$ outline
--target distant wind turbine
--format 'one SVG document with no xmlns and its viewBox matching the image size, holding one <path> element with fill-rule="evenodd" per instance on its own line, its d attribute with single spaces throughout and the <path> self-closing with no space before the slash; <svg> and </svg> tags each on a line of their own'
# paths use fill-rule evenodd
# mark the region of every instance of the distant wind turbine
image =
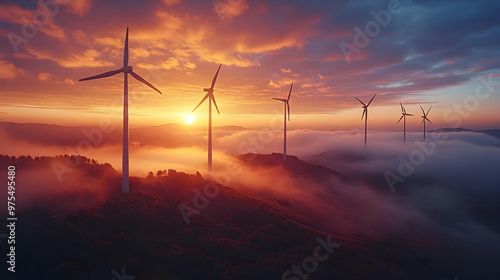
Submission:
<svg viewBox="0 0 500 280">
<path fill-rule="evenodd" d="M 214 90 L 214 86 L 216 82 L 222 64 L 220 64 L 218 69 L 214 77 L 210 88 L 204 88 L 204 91 L 207 92 L 207 93 L 201 101 L 193 110 L 193 113 L 208 97 L 209 99 L 209 117 L 208 138 L 208 171 L 212 173 L 212 107 L 211 105 L 213 100 L 213 102 L 217 111 L 219 115 L 220 113 L 218 108 L 213 94 Z"/>
<path fill-rule="evenodd" d="M 422 127 L 424 127 L 424 131 L 422 132 L 424 132 L 423 137 L 424 135 L 424 140 L 425 142 L 426 125 L 426 121 L 425 123 L 426 119 L 429 123 L 433 124 L 432 123 L 428 118 L 429 117 L 427 117 L 432 107 L 432 106 L 428 109 L 427 114 L 422 107 L 421 105 L 420 107 L 421 109 L 423 114 L 421 118 L 422 118 L 422 122 L 424 126 Z"/>
<path fill-rule="evenodd" d="M 375 97 L 377 95 L 375 94 L 372 98 L 368 103 L 368 104 L 363 103 L 362 101 L 355 97 L 354 98 L 360 102 L 363 106 L 361 107 L 365 110 L 363 110 L 363 114 L 361 119 L 362 121 L 364 116 L 365 118 L 365 146 L 367 142 L 367 125 L 368 111 L 368 107 L 371 103 Z M 366 118 L 365 116 L 366 114 Z"/>
<path fill-rule="evenodd" d="M 132 77 L 145 84 L 154 90 L 161 94 L 161 92 L 155 87 L 133 71 L 132 66 L 128 65 L 129 56 L 128 43 L 128 34 L 129 28 L 127 27 L 125 42 L 124 53 L 123 68 L 107 72 L 97 75 L 81 79 L 78 81 L 83 81 L 104 78 L 108 77 L 113 76 L 120 73 L 124 73 L 124 98 L 123 121 L 123 145 L 122 168 L 122 193 L 129 193 L 129 150 L 128 146 L 129 142 L 128 121 L 128 74 L 132 75 Z"/>
<path fill-rule="evenodd" d="M 293 84 L 293 81 L 290 88 L 289 94 L 287 99 L 273 98 L 271 99 L 278 100 L 284 102 L 284 143 L 283 156 L 283 160 L 286 161 L 286 146 L 287 142 L 286 135 L 287 129 L 286 131 L 287 117 L 287 112 L 288 114 L 288 121 L 290 121 L 290 108 L 289 101 L 291 96 Z"/>
<path fill-rule="evenodd" d="M 406 131 L 406 116 L 414 116 L 414 115 L 406 113 L 406 109 L 403 106 L 401 102 L 400 103 L 402 111 L 402 115 L 398 122 L 396 123 L 398 123 L 402 120 L 400 119 L 404 119 L 404 143 L 406 139 L 405 133 Z"/>
</svg>

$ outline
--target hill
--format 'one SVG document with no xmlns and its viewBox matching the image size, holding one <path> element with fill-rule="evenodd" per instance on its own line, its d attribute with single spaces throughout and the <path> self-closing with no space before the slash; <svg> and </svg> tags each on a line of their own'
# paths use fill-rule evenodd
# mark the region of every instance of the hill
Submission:
<svg viewBox="0 0 500 280">
<path fill-rule="evenodd" d="M 430 132 L 474 132 L 483 133 L 500 139 L 500 129 L 496 129 L 480 130 L 473 130 L 462 128 L 440 128 L 442 129 L 437 129 L 429 131 Z"/>
<path fill-rule="evenodd" d="M 32 185 L 30 192 L 42 188 L 36 204 L 22 208 L 18 214 L 20 218 L 16 230 L 17 278 L 5 270 L 1 271 L 2 279 L 29 279 L 35 277 L 45 279 L 110 279 L 114 275 L 110 271 L 120 272 L 125 268 L 126 274 L 141 279 L 296 279 L 292 275 L 282 276 L 287 271 L 292 271 L 292 266 L 309 266 L 300 272 L 312 279 L 443 279 L 461 261 L 470 258 L 463 249 L 444 244 L 439 237 L 416 238 L 412 236 L 393 236 L 379 237 L 357 234 L 346 236 L 320 230 L 295 208 L 280 204 L 254 193 L 230 186 L 223 186 L 202 177 L 199 173 L 188 174 L 171 170 L 152 172 L 145 178 L 131 177 L 131 194 L 120 194 L 120 175 L 110 166 L 83 157 L 65 156 L 36 158 L 0 156 L 0 168 L 15 164 L 19 186 Z M 341 176 L 333 171 L 292 157 L 284 164 L 278 160 L 280 155 L 249 155 L 237 156 L 244 160 L 252 157 L 252 166 L 282 166 L 288 170 L 310 178 L 312 173 L 320 177 Z M 76 180 L 66 179 L 49 187 L 44 186 L 42 178 L 32 181 L 27 181 L 34 170 L 43 170 L 46 166 L 79 162 L 72 166 L 71 176 Z M 329 239 L 340 246 L 327 254 L 323 246 Z M 468 269 L 486 265 L 485 261 L 479 258 L 468 264 Z M 75 197 L 86 197 L 86 203 L 74 207 Z M 317 247 L 322 259 L 314 261 Z M 68 190 L 76 184 L 82 185 L 68 194 Z M 26 199 L 20 193 L 19 200 Z"/>
</svg>

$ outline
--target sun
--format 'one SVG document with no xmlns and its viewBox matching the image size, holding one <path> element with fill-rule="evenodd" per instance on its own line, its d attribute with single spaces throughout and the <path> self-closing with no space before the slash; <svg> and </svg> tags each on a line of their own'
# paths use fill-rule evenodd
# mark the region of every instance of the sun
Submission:
<svg viewBox="0 0 500 280">
<path fill-rule="evenodd" d="M 186 123 L 190 125 L 194 123 L 194 119 L 193 115 L 189 114 L 187 116 L 186 114 L 185 121 Z"/>
</svg>

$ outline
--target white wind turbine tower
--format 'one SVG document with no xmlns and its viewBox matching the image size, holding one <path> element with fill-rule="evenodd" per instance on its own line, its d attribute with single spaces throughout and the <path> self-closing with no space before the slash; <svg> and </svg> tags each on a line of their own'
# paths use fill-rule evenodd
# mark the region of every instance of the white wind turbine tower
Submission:
<svg viewBox="0 0 500 280">
<path fill-rule="evenodd" d="M 406 110 L 403 106 L 401 102 L 400 103 L 402 111 L 402 115 L 398 122 L 396 123 L 398 123 L 402 120 L 400 119 L 404 119 L 404 141 L 405 143 L 406 135 L 405 137 L 406 127 L 406 116 L 414 116 L 414 115 L 406 113 Z"/>
<path fill-rule="evenodd" d="M 290 121 L 290 107 L 289 102 L 291 95 L 293 85 L 293 81 L 290 88 L 289 94 L 287 99 L 273 98 L 271 99 L 278 100 L 284 102 L 284 143 L 283 156 L 283 160 L 286 161 L 286 146 L 287 142 L 286 139 L 286 135 L 287 129 L 286 131 L 287 117 L 287 111 L 288 113 L 288 121 Z"/>
<path fill-rule="evenodd" d="M 129 193 L 129 143 L 128 118 L 128 74 L 132 75 L 132 77 L 145 84 L 154 90 L 161 94 L 161 92 L 155 87 L 133 71 L 132 66 L 128 65 L 129 56 L 128 45 L 128 33 L 129 29 L 127 26 L 125 41 L 124 54 L 123 67 L 119 69 L 107 72 L 97 75 L 81 79 L 78 81 L 83 81 L 96 79 L 109 77 L 120 73 L 124 73 L 124 97 L 123 120 L 123 145 L 122 168 L 122 193 Z"/>
<path fill-rule="evenodd" d="M 214 77 L 210 88 L 204 88 L 204 91 L 207 92 L 207 93 L 201 101 L 193 110 L 193 113 L 208 97 L 209 99 L 209 117 L 208 138 L 208 171 L 212 173 L 212 107 L 211 105 L 213 100 L 213 102 L 217 111 L 219 115 L 220 113 L 218 108 L 213 94 L 214 90 L 214 86 L 216 82 L 222 64 L 220 64 L 218 69 Z"/>
<path fill-rule="evenodd" d="M 425 142 L 426 125 L 426 121 L 425 123 L 426 119 L 429 123 L 433 124 L 432 123 L 428 118 L 429 117 L 427 117 L 432 107 L 432 106 L 428 109 L 427 114 L 422 107 L 421 105 L 420 107 L 421 109 L 423 114 L 421 118 L 422 118 L 422 122 L 424 126 L 423 125 L 424 129 L 423 133 L 424 131 L 423 138 Z"/>
<path fill-rule="evenodd" d="M 375 97 L 377 95 L 375 94 L 372 98 L 368 103 L 368 104 L 363 103 L 362 101 L 355 97 L 354 98 L 360 102 L 363 106 L 361 107 L 365 110 L 363 110 L 363 114 L 361 119 L 362 121 L 364 116 L 365 118 L 365 140 L 364 142 L 366 147 L 367 139 L 367 125 L 368 111 L 368 107 L 371 103 Z M 366 118 L 365 116 L 366 114 Z"/>
</svg>

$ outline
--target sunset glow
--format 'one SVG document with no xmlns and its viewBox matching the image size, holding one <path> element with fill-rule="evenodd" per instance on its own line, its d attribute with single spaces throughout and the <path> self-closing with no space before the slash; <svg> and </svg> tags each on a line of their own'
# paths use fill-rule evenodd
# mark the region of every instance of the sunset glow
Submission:
<svg viewBox="0 0 500 280">
<path fill-rule="evenodd" d="M 186 115 L 185 120 L 186 124 L 190 124 L 189 125 L 194 123 L 194 116 L 190 114 L 188 115 Z"/>
<path fill-rule="evenodd" d="M 1 108 L 3 121 L 26 122 L 36 121 L 58 124 L 81 124 L 83 114 L 91 125 L 93 119 L 112 118 L 120 114 L 121 84 L 119 78 L 89 83 L 77 82 L 80 78 L 114 69 L 121 65 L 125 27 L 130 26 L 131 63 L 136 71 L 165 93 L 158 97 L 134 79 L 130 80 L 130 107 L 131 121 L 138 125 L 173 123 L 185 123 L 185 120 L 157 118 L 164 112 L 183 114 L 197 102 L 218 63 L 223 63 L 216 93 L 222 112 L 217 121 L 221 125 L 239 125 L 247 127 L 265 127 L 274 112 L 282 109 L 269 98 L 286 95 L 288 84 L 295 82 L 293 103 L 294 113 L 303 116 L 303 121 L 294 128 L 359 129 L 358 116 L 349 113 L 359 106 L 353 96 L 365 99 L 377 92 L 378 96 L 372 108 L 371 123 L 377 130 L 394 130 L 394 124 L 385 120 L 397 118 L 398 102 L 405 102 L 409 111 L 417 111 L 420 105 L 433 106 L 435 126 L 451 126 L 453 117 L 461 114 L 455 106 L 463 104 L 481 83 L 476 78 L 486 81 L 487 90 L 498 90 L 498 69 L 494 66 L 497 59 L 494 47 L 477 41 L 474 50 L 479 56 L 469 60 L 465 47 L 449 53 L 448 44 L 460 45 L 456 40 L 466 43 L 471 34 L 461 33 L 454 38 L 448 31 L 436 30 L 430 25 L 431 13 L 419 18 L 418 4 L 402 2 L 391 16 L 391 22 L 365 47 L 346 56 L 344 43 L 352 42 L 356 35 L 355 27 L 362 27 L 373 18 L 370 12 L 386 9 L 386 5 L 362 8 L 351 4 L 330 3 L 319 5 L 300 3 L 276 2 L 221 1 L 216 5 L 209 1 L 151 1 L 121 6 L 102 1 L 74 0 L 63 6 L 30 38 L 23 40 L 21 16 L 32 20 L 35 13 L 48 13 L 34 2 L 0 4 L 0 23 L 5 41 L 0 47 Z M 462 120 L 471 128 L 486 128 L 500 125 L 499 121 L 486 118 L 496 110 L 491 104 L 500 102 L 498 94 L 490 94 L 487 101 L 471 107 L 474 113 Z M 409 41 L 404 39 L 404 27 L 410 21 L 419 26 Z M 443 43 L 430 43 L 421 37 L 439 31 Z M 485 26 L 480 30 L 471 31 L 486 37 L 495 35 Z M 410 121 L 409 130 L 417 130 L 418 122 Z M 347 11 L 357 13 L 357 17 L 342 17 Z M 273 15 L 286 12 L 288 16 L 278 19 Z M 320 123 L 315 114 L 325 114 Z M 240 119 L 240 113 L 252 118 Z M 72 113 L 53 113 L 62 110 Z M 400 41 L 409 42 L 401 46 Z M 109 12 L 119 9 L 120 13 Z"/>
</svg>

